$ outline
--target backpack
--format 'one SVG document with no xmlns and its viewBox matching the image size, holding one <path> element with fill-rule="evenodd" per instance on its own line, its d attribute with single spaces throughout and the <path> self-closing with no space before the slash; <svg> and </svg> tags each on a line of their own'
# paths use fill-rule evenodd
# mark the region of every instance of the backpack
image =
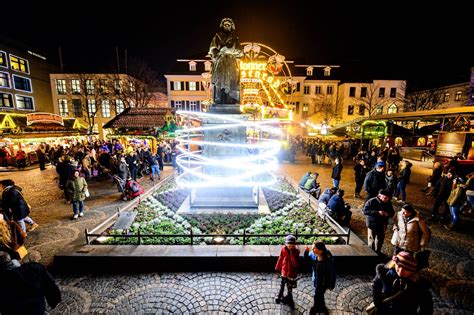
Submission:
<svg viewBox="0 0 474 315">
<path fill-rule="evenodd" d="M 132 181 L 130 184 L 130 190 L 132 193 L 136 193 L 139 192 L 139 186 L 137 182 L 136 181 Z"/>
</svg>

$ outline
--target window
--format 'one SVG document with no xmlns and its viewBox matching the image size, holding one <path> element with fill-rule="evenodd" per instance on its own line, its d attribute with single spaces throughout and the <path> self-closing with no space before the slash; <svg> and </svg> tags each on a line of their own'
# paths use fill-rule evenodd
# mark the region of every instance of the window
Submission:
<svg viewBox="0 0 474 315">
<path fill-rule="evenodd" d="M 115 94 L 121 94 L 123 89 L 123 81 L 121 80 L 114 80 L 114 86 Z"/>
<path fill-rule="evenodd" d="M 60 94 L 66 94 L 67 90 L 66 89 L 66 80 L 62 79 L 56 79 L 56 85 L 57 93 Z"/>
<path fill-rule="evenodd" d="M 107 118 L 111 117 L 110 105 L 110 101 L 108 100 L 102 100 L 101 104 L 102 108 L 101 107 L 102 112 L 102 116 L 103 118 Z"/>
<path fill-rule="evenodd" d="M 14 75 L 13 76 L 14 89 L 19 90 L 27 92 L 32 92 L 31 81 L 30 79 Z"/>
<path fill-rule="evenodd" d="M 360 106 L 359 104 L 358 110 L 358 114 L 363 116 L 364 114 L 365 116 L 365 105 L 361 104 Z"/>
<path fill-rule="evenodd" d="M 31 97 L 19 95 L 15 95 L 16 101 L 16 108 L 18 109 L 33 110 L 34 108 L 33 98 Z"/>
<path fill-rule="evenodd" d="M 189 81 L 189 90 L 191 91 L 195 91 L 197 90 L 197 86 L 196 82 L 191 81 L 190 83 Z"/>
<path fill-rule="evenodd" d="M 390 105 L 387 112 L 389 113 L 387 114 L 393 114 L 398 112 L 398 106 L 395 104 L 391 104 L 393 105 Z"/>
<path fill-rule="evenodd" d="M 462 96 L 462 92 L 461 91 L 457 91 L 455 95 L 455 101 L 460 101 Z"/>
<path fill-rule="evenodd" d="M 379 88 L 379 96 L 380 98 L 384 98 L 385 96 L 385 88 L 381 87 L 383 88 Z"/>
<path fill-rule="evenodd" d="M 27 60 L 10 54 L 10 65 L 11 69 L 17 71 L 29 74 L 29 69 L 28 62 Z"/>
<path fill-rule="evenodd" d="M 181 110 L 182 108 L 182 101 L 175 101 L 175 109 L 177 110 Z"/>
<path fill-rule="evenodd" d="M 367 87 L 361 87 L 360 97 L 367 97 Z"/>
<path fill-rule="evenodd" d="M 211 71 L 211 69 L 212 63 L 209 61 L 205 61 L 204 63 L 205 67 L 205 71 Z"/>
<path fill-rule="evenodd" d="M 179 81 L 175 81 L 173 82 L 174 84 L 174 90 L 181 90 L 181 82 Z"/>
<path fill-rule="evenodd" d="M 334 86 L 330 85 L 328 87 L 327 85 L 327 89 L 326 94 L 328 95 L 332 95 L 333 93 L 333 87 Z"/>
<path fill-rule="evenodd" d="M 116 115 L 117 115 L 123 112 L 125 108 L 124 109 L 124 104 L 122 100 L 118 99 L 115 101 L 116 107 Z"/>
<path fill-rule="evenodd" d="M 0 52 L 0 66 L 3 67 L 8 68 L 7 61 L 7 54 L 5 52 L 1 51 Z"/>
<path fill-rule="evenodd" d="M 98 124 L 97 123 L 93 125 L 93 130 L 92 131 L 93 133 L 98 134 L 99 133 Z"/>
<path fill-rule="evenodd" d="M 189 70 L 192 71 L 196 71 L 196 62 L 194 61 L 190 61 L 189 64 Z"/>
<path fill-rule="evenodd" d="M 347 115 L 353 115 L 354 113 L 354 105 L 350 105 L 349 104 L 348 109 Z"/>
<path fill-rule="evenodd" d="M 310 86 L 306 85 L 304 87 L 304 94 L 306 94 L 306 95 L 310 94 Z"/>
<path fill-rule="evenodd" d="M 321 94 L 321 86 L 316 86 L 315 89 L 315 94 Z"/>
<path fill-rule="evenodd" d="M 349 96 L 351 97 L 355 97 L 356 93 L 356 87 L 350 87 Z"/>
<path fill-rule="evenodd" d="M 94 86 L 94 80 L 91 80 L 89 79 L 85 81 L 86 85 L 86 93 L 89 94 L 94 94 L 95 87 Z"/>
<path fill-rule="evenodd" d="M 190 101 L 189 104 L 190 108 L 188 109 L 191 111 L 197 111 L 197 102 L 195 101 Z"/>
<path fill-rule="evenodd" d="M 375 109 L 375 114 L 377 115 L 381 115 L 383 112 L 383 105 L 377 105 Z"/>
<path fill-rule="evenodd" d="M 307 67 L 306 70 L 307 77 L 308 76 L 312 76 L 313 74 L 313 67 L 309 66 L 311 67 Z"/>
<path fill-rule="evenodd" d="M 62 116 L 68 116 L 68 108 L 67 99 L 58 99 L 59 110 L 59 114 Z"/>
<path fill-rule="evenodd" d="M 96 100 L 87 100 L 88 109 L 88 113 L 90 117 L 94 116 L 95 118 L 97 109 L 96 106 Z"/>
<path fill-rule="evenodd" d="M 101 93 L 104 94 L 108 94 L 109 92 L 107 84 L 107 80 L 105 79 L 100 79 L 99 81 L 99 85 Z"/>
<path fill-rule="evenodd" d="M 397 89 L 395 88 L 391 88 L 390 91 L 390 98 L 395 98 L 397 94 Z"/>
<path fill-rule="evenodd" d="M 303 103 L 302 110 L 302 117 L 306 117 L 308 116 L 309 108 L 308 104 L 307 103 Z"/>
<path fill-rule="evenodd" d="M 425 137 L 421 137 L 419 138 L 418 138 L 417 142 L 417 146 L 426 146 L 426 139 Z"/>
<path fill-rule="evenodd" d="M 75 94 L 80 94 L 81 92 L 80 80 L 76 79 L 72 79 L 71 81 L 71 85 L 72 93 Z"/>
<path fill-rule="evenodd" d="M 5 88 L 11 88 L 9 76 L 9 74 L 5 72 L 0 72 L 0 87 Z"/>
<path fill-rule="evenodd" d="M 73 99 L 72 102 L 72 106 L 74 117 L 82 117 L 83 115 L 82 104 L 80 99 Z"/>
<path fill-rule="evenodd" d="M 134 93 L 135 91 L 135 82 L 129 82 L 129 88 L 131 93 Z"/>
<path fill-rule="evenodd" d="M 13 108 L 13 101 L 12 94 L 6 93 L 0 93 L 0 108 L 8 107 L 9 108 Z"/>
<path fill-rule="evenodd" d="M 450 97 L 450 93 L 445 93 L 444 96 L 444 102 L 448 102 Z"/>
<path fill-rule="evenodd" d="M 330 76 L 331 68 L 329 67 L 325 67 L 324 70 L 324 76 Z"/>
</svg>

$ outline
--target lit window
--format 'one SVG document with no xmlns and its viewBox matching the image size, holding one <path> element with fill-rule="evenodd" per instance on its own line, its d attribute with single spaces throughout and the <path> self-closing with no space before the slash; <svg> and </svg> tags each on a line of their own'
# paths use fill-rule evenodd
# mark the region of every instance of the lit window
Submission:
<svg viewBox="0 0 474 315">
<path fill-rule="evenodd" d="M 182 101 L 175 101 L 175 109 L 177 110 L 181 110 L 182 108 Z"/>
<path fill-rule="evenodd" d="M 380 89 L 379 87 L 379 96 L 380 98 L 384 98 L 385 96 L 385 88 L 381 87 Z"/>
<path fill-rule="evenodd" d="M 302 116 L 304 117 L 308 116 L 309 109 L 309 105 L 307 103 L 303 103 L 302 110 Z"/>
<path fill-rule="evenodd" d="M 383 112 L 383 105 L 377 105 L 376 109 L 375 110 L 375 114 L 377 115 L 381 115 Z"/>
<path fill-rule="evenodd" d="M 310 86 L 306 85 L 304 87 L 304 94 L 310 94 Z"/>
<path fill-rule="evenodd" d="M 11 88 L 10 84 L 9 75 L 8 73 L 4 72 L 0 72 L 0 87 L 5 88 Z"/>
<path fill-rule="evenodd" d="M 31 80 L 30 79 L 14 75 L 13 76 L 14 89 L 19 90 L 27 92 L 32 92 Z"/>
<path fill-rule="evenodd" d="M 114 80 L 114 86 L 115 92 L 116 94 L 120 94 L 122 93 L 123 85 L 123 81 L 121 80 Z"/>
<path fill-rule="evenodd" d="M 67 100 L 65 99 L 58 99 L 59 110 L 59 114 L 62 116 L 68 116 L 68 107 Z"/>
<path fill-rule="evenodd" d="M 181 90 L 181 82 L 179 81 L 175 81 L 173 82 L 174 86 L 174 90 Z"/>
<path fill-rule="evenodd" d="M 195 61 L 191 61 L 190 63 L 189 61 L 189 70 L 192 71 L 196 71 L 196 63 Z"/>
<path fill-rule="evenodd" d="M 347 114 L 349 115 L 353 115 L 354 113 L 354 105 L 350 105 L 348 106 L 348 110 Z"/>
<path fill-rule="evenodd" d="M 444 96 L 444 102 L 448 102 L 450 97 L 450 93 L 445 93 Z"/>
<path fill-rule="evenodd" d="M 33 110 L 34 108 L 33 98 L 31 97 L 19 95 L 15 95 L 16 101 L 16 108 L 19 109 L 29 110 Z"/>
<path fill-rule="evenodd" d="M 205 61 L 207 62 L 204 62 L 205 67 L 205 71 L 211 71 L 211 69 L 212 63 L 209 61 Z"/>
<path fill-rule="evenodd" d="M 327 93 L 328 95 L 332 95 L 333 93 L 333 87 L 334 86 L 331 85 L 327 86 Z"/>
<path fill-rule="evenodd" d="M 403 144 L 403 139 L 401 137 L 397 137 L 396 139 L 395 137 L 395 145 L 398 146 L 402 146 Z"/>
<path fill-rule="evenodd" d="M 72 101 L 72 105 L 73 109 L 74 117 L 82 117 L 83 115 L 82 103 L 80 99 L 73 99 Z"/>
<path fill-rule="evenodd" d="M 197 102 L 195 101 L 190 101 L 189 104 L 190 108 L 188 109 L 191 111 L 197 111 Z"/>
<path fill-rule="evenodd" d="M 311 67 L 307 67 L 306 70 L 306 75 L 308 76 L 312 76 L 313 74 L 313 67 L 309 66 Z"/>
<path fill-rule="evenodd" d="M 324 76 L 330 76 L 331 68 L 329 67 L 325 67 L 324 70 Z"/>
<path fill-rule="evenodd" d="M 89 116 L 92 117 L 92 116 L 96 117 L 97 108 L 96 107 L 96 100 L 87 100 L 88 110 Z"/>
<path fill-rule="evenodd" d="M 393 114 L 398 112 L 398 106 L 395 104 L 393 104 L 389 106 L 388 110 L 388 114 Z"/>
<path fill-rule="evenodd" d="M 455 101 L 460 101 L 462 96 L 462 92 L 461 91 L 457 91 L 455 95 Z"/>
<path fill-rule="evenodd" d="M 360 97 L 367 97 L 367 87 L 361 87 Z"/>
<path fill-rule="evenodd" d="M 76 79 L 72 79 L 71 81 L 71 85 L 72 93 L 75 94 L 80 94 L 81 92 L 80 80 Z"/>
<path fill-rule="evenodd" d="M 94 94 L 95 88 L 94 84 L 94 80 L 91 80 L 89 79 L 85 81 L 86 85 L 86 93 L 90 95 L 90 94 Z"/>
<path fill-rule="evenodd" d="M 134 93 L 135 91 L 135 83 L 133 82 L 129 82 L 129 88 L 131 93 Z"/>
<path fill-rule="evenodd" d="M 421 137 L 419 138 L 418 138 L 417 142 L 417 146 L 426 146 L 426 139 L 425 137 Z"/>
<path fill-rule="evenodd" d="M 350 97 L 355 97 L 356 93 L 356 87 L 350 87 L 349 94 Z"/>
<path fill-rule="evenodd" d="M 13 108 L 13 101 L 12 94 L 6 93 L 0 93 L 0 107 L 2 108 L 6 107 L 11 108 Z"/>
<path fill-rule="evenodd" d="M 363 116 L 364 114 L 365 116 L 365 105 L 361 104 L 360 106 L 359 104 L 358 110 L 358 114 Z"/>
<path fill-rule="evenodd" d="M 27 60 L 10 54 L 10 65 L 11 69 L 17 71 L 25 73 L 29 73 L 28 61 Z"/>
<path fill-rule="evenodd" d="M 316 86 L 315 89 L 315 94 L 321 94 L 321 86 Z"/>
<path fill-rule="evenodd" d="M 1 51 L 0 52 L 0 66 L 3 67 L 7 68 L 8 67 L 7 62 L 7 54 L 5 52 Z"/>
<path fill-rule="evenodd" d="M 60 94 L 65 94 L 67 93 L 66 84 L 66 80 L 62 79 L 57 79 L 56 82 L 57 93 Z"/>
<path fill-rule="evenodd" d="M 391 88 L 390 91 L 390 98 L 395 98 L 397 94 L 397 89 L 395 88 Z"/>
<path fill-rule="evenodd" d="M 197 87 L 196 82 L 191 81 L 190 83 L 189 81 L 189 90 L 192 91 L 196 91 L 197 89 Z"/>
<path fill-rule="evenodd" d="M 108 100 L 102 100 L 101 104 L 102 116 L 103 118 L 107 118 L 111 117 L 110 105 L 110 101 Z"/>
<path fill-rule="evenodd" d="M 98 124 L 94 124 L 92 132 L 96 134 L 100 133 L 99 132 L 98 128 Z"/>
<path fill-rule="evenodd" d="M 116 107 L 116 115 L 117 115 L 123 112 L 125 108 L 124 109 L 124 104 L 122 100 L 118 99 L 115 101 Z"/>
<path fill-rule="evenodd" d="M 106 94 L 108 94 L 109 93 L 107 84 L 107 80 L 105 79 L 100 79 L 99 81 L 99 85 L 101 93 Z"/>
</svg>

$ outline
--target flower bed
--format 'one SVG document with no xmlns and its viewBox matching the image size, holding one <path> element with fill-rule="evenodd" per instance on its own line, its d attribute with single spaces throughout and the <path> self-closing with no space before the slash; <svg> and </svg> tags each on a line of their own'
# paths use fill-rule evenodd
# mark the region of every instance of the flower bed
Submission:
<svg viewBox="0 0 474 315">
<path fill-rule="evenodd" d="M 285 179 L 280 179 L 278 183 L 272 187 L 266 188 L 263 191 L 271 212 L 269 215 L 221 213 L 209 214 L 192 214 L 180 215 L 176 213 L 182 203 L 189 194 L 188 190 L 177 189 L 173 179 L 167 183 L 167 190 L 161 189 L 143 201 L 137 209 L 137 216 L 128 233 L 130 237 L 112 237 L 122 233 L 122 231 L 111 231 L 107 244 L 138 244 L 137 236 L 139 230 L 141 235 L 145 234 L 190 235 L 192 230 L 193 235 L 202 234 L 236 234 L 243 235 L 245 229 L 245 234 L 298 234 L 300 243 L 309 244 L 314 241 L 314 237 L 305 239 L 301 234 L 335 234 L 334 230 L 318 216 L 296 192 Z M 191 237 L 161 237 L 157 236 L 142 238 L 141 244 L 190 244 Z M 262 245 L 267 244 L 282 244 L 285 239 L 281 237 L 246 237 L 246 244 Z M 193 244 L 213 244 L 213 237 L 194 237 Z M 243 244 L 243 237 L 229 237 L 223 242 L 227 244 Z M 318 237 L 328 244 L 341 243 L 340 237 Z"/>
</svg>

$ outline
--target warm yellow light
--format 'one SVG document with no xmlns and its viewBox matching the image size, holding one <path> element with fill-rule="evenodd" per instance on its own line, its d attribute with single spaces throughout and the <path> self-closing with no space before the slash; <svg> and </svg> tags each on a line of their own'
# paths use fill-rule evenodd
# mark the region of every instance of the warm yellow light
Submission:
<svg viewBox="0 0 474 315">
<path fill-rule="evenodd" d="M 289 120 L 292 121 L 293 119 L 293 112 L 294 111 L 290 110 L 289 115 Z"/>
</svg>

